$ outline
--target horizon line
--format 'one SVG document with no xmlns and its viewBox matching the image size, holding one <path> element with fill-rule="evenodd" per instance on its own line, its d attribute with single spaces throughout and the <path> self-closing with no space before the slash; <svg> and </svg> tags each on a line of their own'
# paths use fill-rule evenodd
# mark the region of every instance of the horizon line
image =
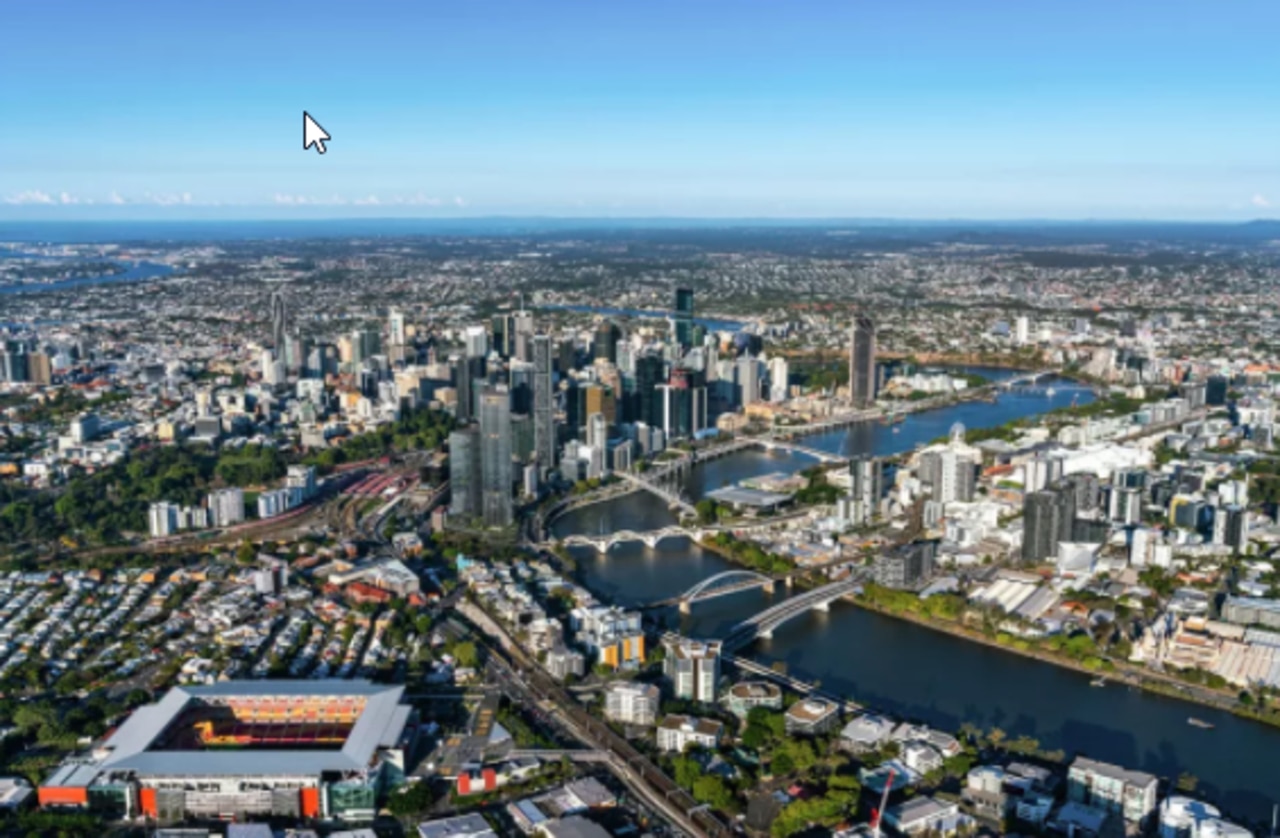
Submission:
<svg viewBox="0 0 1280 838">
<path fill-rule="evenodd" d="M 1124 217 L 996 217 L 950 216 L 913 217 L 907 216 L 849 216 L 827 215 L 795 216 L 743 215 L 565 215 L 543 214 L 492 214 L 456 216 L 400 215 L 356 215 L 272 217 L 268 216 L 164 217 L 147 215 L 121 218 L 101 217 L 60 218 L 50 217 L 34 218 L 0 217 L 0 224 L 51 224 L 146 223 L 169 224 L 200 223 L 295 223 L 390 222 L 394 223 L 423 222 L 454 224 L 481 222 L 578 222 L 601 223 L 615 222 L 710 223 L 806 225 L 833 224 L 981 224 L 1012 225 L 1043 224 L 1047 225 L 1148 224 L 1242 226 L 1280 222 L 1280 216 L 1233 219 L 1210 218 Z"/>
</svg>

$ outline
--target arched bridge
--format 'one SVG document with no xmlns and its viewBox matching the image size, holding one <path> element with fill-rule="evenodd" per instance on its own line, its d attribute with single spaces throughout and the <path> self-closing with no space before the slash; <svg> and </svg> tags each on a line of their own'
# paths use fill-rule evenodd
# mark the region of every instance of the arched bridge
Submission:
<svg viewBox="0 0 1280 838">
<path fill-rule="evenodd" d="M 704 533 L 700 530 L 673 526 L 657 530 L 639 532 L 630 530 L 622 530 L 596 537 L 578 534 L 566 536 L 561 542 L 564 546 L 589 546 L 601 553 L 606 553 L 617 544 L 626 542 L 641 541 L 650 549 L 654 549 L 658 543 L 667 538 L 685 537 L 698 541 Z"/>
<path fill-rule="evenodd" d="M 703 580 L 678 596 L 650 604 L 646 607 L 663 607 L 673 605 L 678 605 L 682 613 L 689 613 L 692 607 L 696 603 L 759 588 L 772 593 L 777 582 L 783 581 L 790 586 L 790 577 L 782 580 L 752 571 L 735 569 L 719 573 Z"/>
<path fill-rule="evenodd" d="M 771 637 L 774 631 L 784 623 L 810 610 L 828 610 L 830 602 L 854 592 L 861 584 L 860 577 L 850 576 L 801 593 L 771 607 L 736 625 L 724 640 L 724 648 L 731 651 L 746 645 L 759 637 Z"/>
</svg>

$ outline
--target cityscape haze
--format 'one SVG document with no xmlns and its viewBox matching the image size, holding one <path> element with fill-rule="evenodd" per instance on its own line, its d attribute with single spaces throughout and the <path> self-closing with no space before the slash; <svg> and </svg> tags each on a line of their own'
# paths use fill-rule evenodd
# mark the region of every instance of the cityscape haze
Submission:
<svg viewBox="0 0 1280 838">
<path fill-rule="evenodd" d="M 73 0 L 5 9 L 0 67 L 0 188 L 0 831 L 7 835 L 366 836 L 506 838 L 1062 835 L 1251 838 L 1276 834 L 1280 747 L 1280 237 L 1275 4 L 918 2 L 476 3 L 96 4 Z"/>
</svg>

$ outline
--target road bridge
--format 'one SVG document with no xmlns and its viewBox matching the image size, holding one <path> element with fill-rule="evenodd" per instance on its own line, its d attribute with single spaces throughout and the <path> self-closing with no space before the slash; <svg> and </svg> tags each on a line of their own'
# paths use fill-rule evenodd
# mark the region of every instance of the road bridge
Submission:
<svg viewBox="0 0 1280 838">
<path fill-rule="evenodd" d="M 827 611 L 830 603 L 857 590 L 862 583 L 859 576 L 850 576 L 801 593 L 771 607 L 736 625 L 724 640 L 724 648 L 731 651 L 746 645 L 760 637 L 770 638 L 777 628 L 786 622 L 811 610 Z"/>
</svg>

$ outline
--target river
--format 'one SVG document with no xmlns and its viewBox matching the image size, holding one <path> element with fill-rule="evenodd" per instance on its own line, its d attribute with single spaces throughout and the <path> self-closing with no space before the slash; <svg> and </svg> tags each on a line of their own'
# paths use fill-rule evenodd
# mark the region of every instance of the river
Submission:
<svg viewBox="0 0 1280 838">
<path fill-rule="evenodd" d="M 1087 676 L 837 602 L 828 613 L 812 612 L 783 625 L 771 640 L 761 640 L 746 652 L 761 662 L 785 661 L 789 674 L 813 681 L 864 704 L 953 731 L 966 722 L 1036 739 L 1046 748 L 1086 755 L 1171 779 L 1186 771 L 1200 779 L 1199 793 L 1239 817 L 1269 820 L 1273 800 L 1280 799 L 1280 730 L 1222 712 L 1117 685 L 1093 688 Z M 684 539 L 666 539 L 653 551 L 636 542 L 618 545 L 604 557 L 589 549 L 574 549 L 583 582 L 602 599 L 632 605 L 676 596 L 701 580 L 734 566 Z M 908 417 L 898 432 L 876 422 L 804 439 L 812 447 L 844 453 L 896 454 L 944 435 L 957 420 L 972 428 L 991 426 L 1069 403 L 1074 396 L 1085 404 L 1093 395 L 1059 382 L 1052 398 L 1041 391 L 1000 395 L 996 403 L 973 402 Z M 554 523 L 556 535 L 662 528 L 675 520 L 662 502 L 645 492 L 574 511 Z M 804 455 L 771 455 L 750 450 L 697 466 L 686 481 L 690 496 L 748 476 L 807 467 L 814 461 Z M 692 636 L 716 636 L 772 601 L 769 595 L 756 590 L 697 604 L 692 615 L 665 614 L 663 619 Z M 1204 731 L 1186 724 L 1192 714 L 1216 725 Z"/>
<path fill-rule="evenodd" d="M 105 284 L 136 282 L 170 276 L 176 271 L 173 267 L 163 264 L 142 261 L 131 263 L 121 263 L 127 268 L 119 273 L 100 276 L 77 277 L 63 280 L 0 285 L 0 294 L 40 293 L 58 291 L 81 287 Z"/>
</svg>

